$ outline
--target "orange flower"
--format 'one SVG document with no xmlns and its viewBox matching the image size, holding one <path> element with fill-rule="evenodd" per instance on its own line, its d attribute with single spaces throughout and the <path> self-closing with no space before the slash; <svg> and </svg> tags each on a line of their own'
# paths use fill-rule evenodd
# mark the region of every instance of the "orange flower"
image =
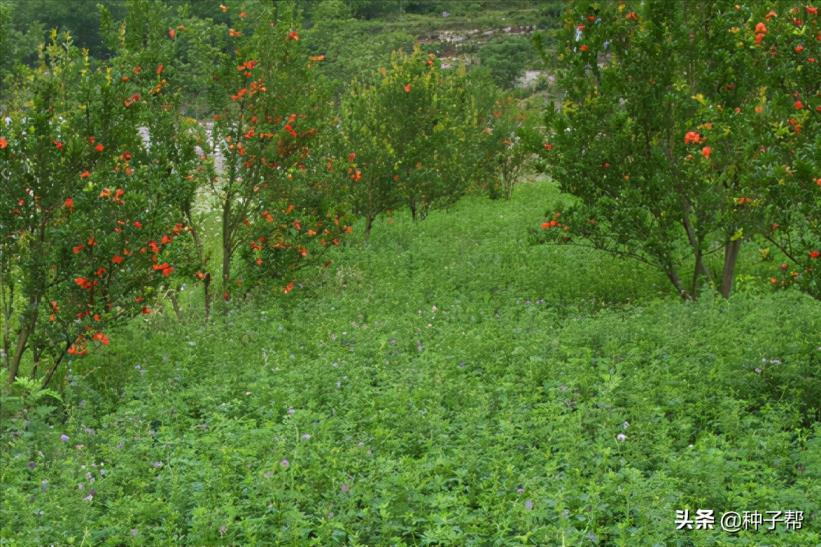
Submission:
<svg viewBox="0 0 821 547">
<path fill-rule="evenodd" d="M 95 341 L 101 342 L 102 344 L 107 346 L 110 342 L 108 337 L 103 333 L 98 331 L 93 335 L 92 339 Z"/>
<path fill-rule="evenodd" d="M 0 149 L 6 149 L 8 146 L 8 140 L 5 138 L 7 137 L 0 136 Z"/>
<path fill-rule="evenodd" d="M 171 237 L 166 234 L 164 234 L 161 239 L 161 244 L 166 245 L 170 244 L 173 240 Z"/>
<path fill-rule="evenodd" d="M 805 48 L 801 43 L 794 48 L 795 53 L 799 54 L 803 52 Z"/>
<path fill-rule="evenodd" d="M 689 131 L 684 135 L 684 140 L 685 144 L 696 144 L 700 143 L 702 139 L 701 135 L 697 132 L 693 131 Z"/>
<path fill-rule="evenodd" d="M 254 60 L 248 60 L 243 63 L 243 64 L 238 66 L 236 70 L 241 71 L 253 70 L 258 62 Z"/>
<path fill-rule="evenodd" d="M 324 54 L 322 55 L 311 56 L 310 55 L 309 60 L 313 62 L 321 62 L 325 60 L 326 58 Z"/>
<path fill-rule="evenodd" d="M 175 29 L 171 28 L 169 28 L 168 31 L 168 35 L 171 40 L 174 40 L 176 36 L 176 32 Z"/>
<path fill-rule="evenodd" d="M 768 31 L 766 26 L 763 22 L 759 22 L 756 26 L 755 29 L 755 33 L 760 34 L 766 34 Z"/>
<path fill-rule="evenodd" d="M 64 203 L 64 206 L 71 211 L 74 209 L 74 201 L 72 197 L 67 197 Z"/>
<path fill-rule="evenodd" d="M 97 145 L 95 148 L 95 149 L 98 153 L 102 153 L 104 149 L 104 146 L 101 144 L 97 144 Z"/>
<path fill-rule="evenodd" d="M 404 89 L 405 93 L 410 93 L 411 91 L 411 85 L 412 84 L 408 83 L 404 85 Z"/>
<path fill-rule="evenodd" d="M 300 38 L 296 31 L 291 31 L 288 35 L 287 40 L 291 40 L 298 41 L 300 40 Z"/>
<path fill-rule="evenodd" d="M 143 308 L 142 306 L 141 312 L 142 314 L 147 315 L 152 313 L 152 309 L 150 307 L 146 306 L 144 306 Z"/>
<path fill-rule="evenodd" d="M 142 223 L 139 221 L 135 221 L 134 220 L 133 225 L 136 229 L 141 229 L 142 227 Z"/>
<path fill-rule="evenodd" d="M 360 170 L 358 169 L 357 168 L 352 176 L 352 179 L 357 182 L 361 180 L 362 176 L 362 174 Z"/>
<path fill-rule="evenodd" d="M 86 354 L 87 353 L 87 349 L 83 348 L 79 348 L 74 344 L 73 344 L 69 347 L 68 352 L 69 355 L 74 355 L 81 356 Z"/>
<path fill-rule="evenodd" d="M 307 248 L 303 247 L 300 247 L 298 251 L 301 257 L 305 257 L 307 256 L 309 252 Z"/>
<path fill-rule="evenodd" d="M 290 293 L 293 289 L 295 285 L 294 286 L 294 282 L 289 282 L 282 290 L 283 293 L 286 294 Z"/>
<path fill-rule="evenodd" d="M 582 44 L 580 47 L 580 51 L 582 52 L 586 52 L 590 49 L 589 48 L 586 44 Z"/>
<path fill-rule="evenodd" d="M 636 21 L 638 20 L 638 16 L 636 12 L 635 11 L 631 11 L 626 14 L 625 19 L 632 21 Z"/>
<path fill-rule="evenodd" d="M 73 253 L 76 254 L 80 253 L 84 248 L 84 245 L 82 244 L 78 244 L 72 248 Z"/>
<path fill-rule="evenodd" d="M 242 36 L 242 33 L 232 28 L 229 28 L 228 33 L 230 37 L 234 37 L 234 38 Z"/>
<path fill-rule="evenodd" d="M 122 263 L 124 260 L 124 258 L 123 257 L 119 255 L 115 255 L 112 259 L 112 261 L 113 263 L 118 265 Z"/>
<path fill-rule="evenodd" d="M 261 266 L 263 262 L 262 258 L 257 258 L 255 261 L 256 265 Z"/>
<path fill-rule="evenodd" d="M 223 4 L 220 4 L 219 7 L 222 13 L 227 13 L 229 9 L 229 7 Z"/>
<path fill-rule="evenodd" d="M 702 148 L 701 153 L 703 157 L 709 159 L 712 151 L 710 146 L 706 146 Z"/>
<path fill-rule="evenodd" d="M 821 257 L 821 251 L 817 250 L 813 250 L 808 253 L 808 255 L 811 259 L 815 260 L 819 258 L 820 255 Z"/>
<path fill-rule="evenodd" d="M 82 179 L 89 178 L 91 175 L 89 171 L 87 169 L 80 174 L 80 178 Z"/>
<path fill-rule="evenodd" d="M 794 104 L 794 108 L 797 110 L 799 110 L 803 109 L 803 105 L 804 106 L 801 100 L 796 100 Z"/>
</svg>

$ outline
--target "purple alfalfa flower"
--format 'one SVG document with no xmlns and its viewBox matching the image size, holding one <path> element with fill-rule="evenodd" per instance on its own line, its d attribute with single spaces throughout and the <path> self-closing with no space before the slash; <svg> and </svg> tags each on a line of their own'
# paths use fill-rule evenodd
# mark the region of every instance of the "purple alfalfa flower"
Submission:
<svg viewBox="0 0 821 547">
<path fill-rule="evenodd" d="M 132 528 L 130 532 L 132 537 L 136 537 L 138 534 L 138 529 L 136 528 Z"/>
<path fill-rule="evenodd" d="M 67 443 L 70 439 L 70 437 L 64 433 L 60 435 L 60 439 L 63 443 Z"/>
<path fill-rule="evenodd" d="M 624 442 L 627 438 L 627 436 L 623 433 L 619 433 L 616 437 L 616 439 L 620 442 Z"/>
<path fill-rule="evenodd" d="M 33 461 L 29 461 L 27 465 L 28 469 L 30 470 L 34 470 L 36 467 L 36 463 Z"/>
<path fill-rule="evenodd" d="M 527 511 L 531 511 L 533 509 L 533 505 L 534 505 L 532 500 L 529 499 L 524 501 L 524 506 Z"/>
<path fill-rule="evenodd" d="M 304 433 L 301 437 L 302 440 L 304 441 L 308 441 L 312 438 L 311 434 L 307 433 Z"/>
<path fill-rule="evenodd" d="M 350 487 L 347 483 L 343 483 L 340 488 L 341 492 L 343 493 L 347 493 L 350 491 Z"/>
<path fill-rule="evenodd" d="M 290 465 L 288 459 L 282 459 L 280 463 L 281 467 L 285 469 L 288 469 Z"/>
<path fill-rule="evenodd" d="M 522 494 L 524 493 L 525 489 L 523 486 L 519 485 L 516 490 L 517 494 L 521 495 Z"/>
<path fill-rule="evenodd" d="M 287 414 L 290 416 L 294 415 L 296 411 L 295 410 L 293 407 L 289 407 L 287 411 Z"/>
<path fill-rule="evenodd" d="M 165 464 L 161 461 L 154 461 L 152 465 L 153 467 L 158 469 L 163 467 L 164 465 Z"/>
</svg>

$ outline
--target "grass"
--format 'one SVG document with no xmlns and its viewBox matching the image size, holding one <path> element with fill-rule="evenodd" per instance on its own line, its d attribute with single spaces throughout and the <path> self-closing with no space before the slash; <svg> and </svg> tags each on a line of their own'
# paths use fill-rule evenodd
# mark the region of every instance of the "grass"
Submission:
<svg viewBox="0 0 821 547">
<path fill-rule="evenodd" d="M 417 224 L 401 213 L 376 225 L 370 242 L 358 241 L 338 255 L 334 266 L 285 297 L 232 311 L 205 328 L 195 319 L 179 324 L 169 314 L 135 321 L 104 350 L 73 364 L 63 404 L 45 397 L 3 424 L 0 514 L 0 544 L 169 544 L 626 545 L 818 545 L 821 447 L 817 438 L 821 317 L 819 302 L 794 292 L 766 293 L 751 283 L 728 302 L 708 295 L 693 304 L 675 299 L 662 276 L 641 266 L 578 248 L 527 245 L 526 231 L 559 196 L 551 184 L 523 184 L 509 203 L 470 198 Z M 719 530 L 675 531 L 676 509 L 731 511 L 803 510 L 804 529 L 726 533 Z"/>
</svg>

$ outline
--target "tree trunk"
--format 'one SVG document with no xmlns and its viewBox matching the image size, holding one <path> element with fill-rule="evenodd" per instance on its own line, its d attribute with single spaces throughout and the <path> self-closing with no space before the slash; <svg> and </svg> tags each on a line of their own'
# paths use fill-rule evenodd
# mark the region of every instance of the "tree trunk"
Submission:
<svg viewBox="0 0 821 547">
<path fill-rule="evenodd" d="M 368 241 L 369 239 L 373 223 L 374 217 L 371 215 L 367 215 L 366 217 L 365 234 L 365 240 Z"/>
<path fill-rule="evenodd" d="M 224 296 L 227 293 L 229 286 L 231 270 L 232 248 L 230 221 L 230 201 L 226 203 L 223 213 L 223 232 L 222 251 L 223 251 L 221 272 L 222 276 L 222 287 Z M 221 306 L 223 314 L 227 314 L 227 305 Z"/>
<path fill-rule="evenodd" d="M 7 279 L 2 279 L 3 275 L 0 275 L 0 301 L 3 307 L 3 338 L 2 342 L 3 364 L 5 367 L 9 367 L 11 357 L 10 353 L 11 343 L 11 319 L 13 314 L 14 294 L 14 283 L 7 283 Z M 5 297 L 5 285 L 8 284 L 8 298 Z"/>
<path fill-rule="evenodd" d="M 62 352 L 58 357 L 54 359 L 54 363 L 47 372 L 43 379 L 42 388 L 46 388 L 50 382 L 55 372 L 66 355 L 69 348 L 71 344 L 67 344 L 64 348 Z"/>
<path fill-rule="evenodd" d="M 26 313 L 29 314 L 22 323 L 14 354 L 9 364 L 8 379 L 8 383 L 12 384 L 17 376 L 22 358 L 27 346 L 28 339 L 34 330 L 36 323 L 39 302 L 38 297 L 33 297 L 30 303 L 30 306 Z"/>
<path fill-rule="evenodd" d="M 670 267 L 664 270 L 668 278 L 677 290 L 680 296 L 684 300 L 693 300 L 693 296 L 686 290 L 680 278 L 674 268 Z"/>
<path fill-rule="evenodd" d="M 30 375 L 31 379 L 36 379 L 37 374 L 41 360 L 42 354 L 43 352 L 41 348 L 33 348 L 33 366 Z"/>
<path fill-rule="evenodd" d="M 410 211 L 412 216 L 412 220 L 415 221 L 417 220 L 417 208 L 415 203 L 411 201 L 409 204 Z"/>
<path fill-rule="evenodd" d="M 725 298 L 729 298 L 733 285 L 735 268 L 742 243 L 740 239 L 728 242 L 725 248 L 725 254 L 720 293 Z"/>
<path fill-rule="evenodd" d="M 210 272 L 206 272 L 205 277 L 203 280 L 204 304 L 205 318 L 205 323 L 209 322 L 210 316 L 211 302 L 210 285 L 211 281 L 211 277 Z"/>
<path fill-rule="evenodd" d="M 699 288 L 698 284 L 699 280 L 702 276 L 707 279 L 710 279 L 709 273 L 704 265 L 702 249 L 698 246 L 695 250 L 695 263 L 690 292 L 695 295 L 699 293 Z"/>
<path fill-rule="evenodd" d="M 169 299 L 171 300 L 172 306 L 178 321 L 183 323 L 184 318 L 179 302 L 177 294 L 178 289 L 172 289 L 169 293 Z"/>
<path fill-rule="evenodd" d="M 695 295 L 698 291 L 698 279 L 702 276 L 710 280 L 710 273 L 707 269 L 703 261 L 703 253 L 701 241 L 698 237 L 689 217 L 691 206 L 689 202 L 686 198 L 682 198 L 682 218 L 684 227 L 690 244 L 695 256 L 695 263 L 692 281 L 691 292 Z"/>
</svg>

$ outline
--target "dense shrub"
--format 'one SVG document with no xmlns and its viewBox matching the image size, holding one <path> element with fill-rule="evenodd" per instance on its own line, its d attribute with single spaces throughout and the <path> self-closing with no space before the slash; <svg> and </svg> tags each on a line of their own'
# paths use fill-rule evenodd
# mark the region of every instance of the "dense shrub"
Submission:
<svg viewBox="0 0 821 547">
<path fill-rule="evenodd" d="M 294 287 L 294 271 L 308 264 L 314 264 L 327 247 L 338 245 L 345 231 L 349 231 L 338 209 L 335 189 L 329 184 L 332 178 L 327 172 L 330 156 L 325 144 L 332 120 L 332 104 L 315 69 L 324 56 L 310 56 L 304 51 L 292 12 L 281 6 L 272 8 L 260 6 L 250 11 L 224 6 L 231 26 L 216 25 L 204 26 L 196 30 L 227 36 L 229 45 L 224 51 L 200 50 L 209 54 L 207 100 L 212 119 L 206 153 L 222 165 L 214 174 L 210 186 L 221 220 L 221 242 L 223 298 L 229 300 L 234 292 L 243 295 L 257 285 L 289 293 Z M 209 37 L 198 36 L 190 30 L 192 43 L 209 43 Z"/>
<path fill-rule="evenodd" d="M 503 88 L 511 88 L 521 76 L 526 68 L 537 60 L 536 50 L 526 37 L 514 36 L 505 38 L 493 40 L 483 45 L 478 49 L 478 56 L 480 64 L 489 71 L 497 85 Z"/>
<path fill-rule="evenodd" d="M 112 324 L 150 310 L 148 301 L 174 270 L 166 255 L 174 240 L 189 231 L 182 213 L 193 198 L 196 184 L 191 182 L 198 167 L 193 137 L 176 116 L 175 98 L 166 93 L 167 81 L 158 66 L 134 67 L 126 73 L 114 64 L 93 68 L 67 36 L 54 33 L 40 60 L 39 66 L 28 74 L 25 88 L 19 88 L 0 116 L 5 119 L 0 140 L 0 270 L 2 274 L 3 354 L 10 381 L 18 374 L 23 356 L 28 354 L 33 364 L 32 376 L 42 375 L 46 384 L 65 357 L 86 354 L 89 345 L 109 344 L 106 331 Z"/>
<path fill-rule="evenodd" d="M 480 72 L 473 72 L 468 87 L 476 102 L 480 116 L 479 131 L 472 133 L 472 140 L 462 146 L 462 161 L 473 166 L 474 171 L 473 180 L 477 187 L 494 199 L 501 197 L 511 199 L 514 185 L 527 169 L 542 147 L 542 133 L 537 129 L 538 113 L 529 110 L 525 104 L 502 92 Z"/>
<path fill-rule="evenodd" d="M 817 185 L 816 96 L 818 40 L 807 38 L 816 30 L 816 11 L 780 1 L 772 12 L 763 4 L 704 3 L 697 11 L 682 3 L 646 2 L 640 5 L 575 3 L 566 12 L 559 59 L 558 83 L 564 94 L 559 111 L 551 105 L 546 115 L 552 134 L 543 147 L 561 188 L 578 200 L 564 211 L 550 211 L 536 236 L 539 240 L 581 243 L 652 264 L 662 270 L 684 298 L 696 298 L 706 282 L 728 297 L 732 289 L 736 261 L 744 242 L 759 234 L 785 249 L 798 266 L 799 284 L 817 294 L 819 267 L 810 257 L 819 247 L 818 213 L 821 209 L 821 186 Z M 723 255 L 718 264 L 710 256 Z"/>
<path fill-rule="evenodd" d="M 478 126 L 478 114 L 474 98 L 467 90 L 465 70 L 443 72 L 434 54 L 425 54 L 418 46 L 411 54 L 395 51 L 389 68 L 382 67 L 373 83 L 355 83 L 343 100 L 341 108 L 340 148 L 348 152 L 349 194 L 355 212 L 364 218 L 368 234 L 374 219 L 386 211 L 407 205 L 414 218 L 424 218 L 431 208 L 453 204 L 465 191 L 471 175 L 471 166 L 459 157 L 474 142 Z"/>
</svg>

